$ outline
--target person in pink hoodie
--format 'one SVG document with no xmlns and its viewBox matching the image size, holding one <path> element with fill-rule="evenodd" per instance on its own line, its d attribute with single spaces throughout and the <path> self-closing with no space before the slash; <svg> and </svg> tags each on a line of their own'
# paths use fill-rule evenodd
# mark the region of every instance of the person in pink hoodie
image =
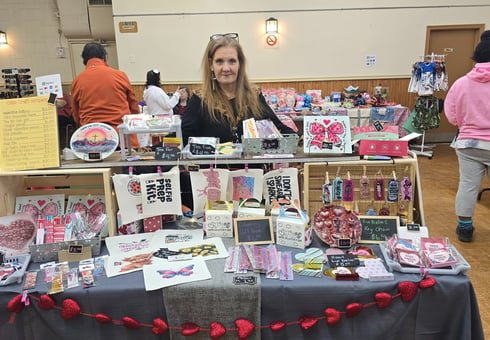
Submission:
<svg viewBox="0 0 490 340">
<path fill-rule="evenodd" d="M 481 36 L 481 40 L 475 49 L 472 58 L 476 63 L 473 69 L 464 76 L 456 80 L 449 90 L 444 103 L 444 111 L 449 122 L 458 127 L 458 134 L 452 146 L 455 148 L 459 164 L 459 185 L 455 202 L 455 207 L 458 223 L 456 230 L 459 240 L 463 242 L 472 242 L 474 229 L 473 219 L 478 193 L 483 178 L 486 172 L 490 182 L 490 55 L 490 31 L 485 31 Z"/>
</svg>

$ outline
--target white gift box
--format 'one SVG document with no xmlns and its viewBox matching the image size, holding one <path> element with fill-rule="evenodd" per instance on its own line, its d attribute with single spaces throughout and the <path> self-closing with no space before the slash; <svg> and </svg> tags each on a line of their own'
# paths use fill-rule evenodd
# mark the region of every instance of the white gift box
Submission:
<svg viewBox="0 0 490 340">
<path fill-rule="evenodd" d="M 212 201 L 208 200 L 206 205 L 205 216 L 205 221 L 204 226 L 206 233 L 206 237 L 233 237 L 233 203 L 230 201 Z"/>
<path fill-rule="evenodd" d="M 258 201 L 258 200 L 252 198 L 248 198 L 250 199 L 243 200 L 240 204 L 238 208 L 237 217 L 240 218 L 257 217 L 261 217 L 265 216 L 266 212 L 265 205 Z"/>
</svg>

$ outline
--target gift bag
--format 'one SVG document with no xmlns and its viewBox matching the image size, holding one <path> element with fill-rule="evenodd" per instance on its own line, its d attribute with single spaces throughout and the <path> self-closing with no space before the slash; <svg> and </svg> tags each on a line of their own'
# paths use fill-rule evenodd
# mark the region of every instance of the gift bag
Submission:
<svg viewBox="0 0 490 340">
<path fill-rule="evenodd" d="M 264 185 L 263 194 L 267 208 L 271 207 L 273 198 L 280 203 L 285 200 L 292 202 L 296 201 L 298 206 L 300 206 L 300 196 L 298 178 L 298 168 L 280 168 L 280 169 L 271 171 L 264 175 Z"/>
<path fill-rule="evenodd" d="M 138 175 L 115 174 L 112 178 L 120 213 L 120 224 L 125 225 L 130 223 L 150 216 L 143 214 L 140 179 Z"/>
<path fill-rule="evenodd" d="M 190 174 L 193 199 L 194 215 L 204 213 L 207 200 L 216 201 L 220 200 L 222 201 L 226 200 L 228 184 L 229 174 L 230 171 L 226 169 L 218 169 L 211 168 L 207 169 L 201 169 L 198 171 L 191 171 Z"/>
<path fill-rule="evenodd" d="M 239 169 L 241 170 L 231 171 L 229 176 L 228 191 L 228 200 L 232 200 L 237 202 L 243 200 L 250 198 L 254 198 L 259 201 L 262 200 L 263 182 L 263 169 Z"/>
<path fill-rule="evenodd" d="M 178 167 L 173 167 L 170 171 L 166 172 L 153 173 L 143 174 L 139 175 L 141 186 L 142 208 L 143 214 L 149 216 L 154 216 L 166 214 L 172 214 L 181 215 L 182 213 L 180 189 L 180 173 Z"/>
</svg>

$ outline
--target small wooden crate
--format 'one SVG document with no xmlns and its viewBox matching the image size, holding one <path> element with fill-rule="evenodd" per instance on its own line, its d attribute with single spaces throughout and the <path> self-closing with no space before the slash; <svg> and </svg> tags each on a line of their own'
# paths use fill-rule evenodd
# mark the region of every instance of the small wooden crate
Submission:
<svg viewBox="0 0 490 340">
<path fill-rule="evenodd" d="M 112 168 L 93 168 L 89 169 L 61 169 L 0 172 L 0 216 L 12 215 L 15 210 L 15 201 L 17 196 L 45 195 L 64 194 L 66 201 L 70 195 L 105 195 L 106 212 L 108 219 L 108 230 L 109 236 L 117 235 L 117 226 L 116 219 L 117 205 L 113 189 L 111 175 L 112 177 Z"/>
<path fill-rule="evenodd" d="M 322 187 L 325 182 L 325 180 L 327 170 L 331 184 L 337 175 L 343 179 L 347 178 L 347 172 L 349 172 L 351 178 L 354 182 L 354 201 L 350 202 L 334 201 L 334 204 L 343 205 L 351 209 L 355 208 L 356 203 L 361 215 L 365 215 L 368 208 L 373 207 L 377 214 L 385 202 L 383 201 L 374 201 L 372 198 L 364 200 L 360 200 L 359 181 L 363 175 L 368 175 L 370 182 L 371 197 L 373 191 L 374 181 L 380 172 L 385 182 L 385 197 L 387 197 L 387 182 L 392 178 L 394 170 L 398 181 L 406 176 L 412 181 L 413 200 L 409 201 L 387 202 L 390 211 L 390 215 L 397 216 L 399 205 L 403 203 L 408 216 L 406 221 L 424 224 L 422 199 L 418 187 L 419 183 L 418 178 L 418 167 L 416 156 L 411 155 L 403 158 L 395 158 L 389 161 L 381 161 L 365 160 L 345 162 L 313 163 L 304 163 L 303 196 L 304 206 L 310 218 L 324 205 L 322 201 Z"/>
</svg>

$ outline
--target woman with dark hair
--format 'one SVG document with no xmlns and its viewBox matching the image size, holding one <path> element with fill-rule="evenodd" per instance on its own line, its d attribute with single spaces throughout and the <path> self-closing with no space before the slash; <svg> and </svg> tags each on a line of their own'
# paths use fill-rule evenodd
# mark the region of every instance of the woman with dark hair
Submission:
<svg viewBox="0 0 490 340">
<path fill-rule="evenodd" d="M 456 80 L 447 94 L 444 105 L 445 115 L 450 123 L 457 126 L 459 130 L 458 136 L 453 145 L 457 153 L 459 164 L 459 185 L 456 197 L 455 207 L 458 218 L 458 225 L 456 230 L 459 240 L 465 242 L 472 242 L 474 229 L 472 218 L 476 205 L 478 193 L 485 172 L 490 179 L 490 103 L 489 99 L 490 91 L 490 31 L 485 31 L 481 36 L 481 41 L 475 48 L 472 59 L 476 62 L 473 69 L 464 76 Z"/>
<path fill-rule="evenodd" d="M 147 80 L 145 85 L 145 89 L 143 94 L 143 98 L 147 106 L 146 113 L 152 115 L 173 115 L 173 109 L 179 101 L 184 90 L 178 88 L 174 94 L 170 96 L 161 88 L 160 79 L 160 73 L 156 68 L 147 72 Z"/>
<path fill-rule="evenodd" d="M 181 115 L 184 113 L 190 98 L 190 92 L 189 88 L 185 86 L 181 86 L 180 88 L 179 86 L 179 90 L 183 90 L 183 92 L 181 92 L 181 95 L 179 103 L 173 108 L 174 114 L 178 114 Z"/>
<path fill-rule="evenodd" d="M 258 120 L 265 119 L 270 119 L 281 133 L 294 134 L 293 130 L 282 123 L 267 104 L 259 88 L 249 82 L 246 72 L 246 59 L 236 33 L 216 34 L 211 36 L 202 60 L 202 77 L 203 83 L 201 88 L 193 92 L 182 120 L 182 134 L 186 145 L 189 137 L 204 137 L 208 136 L 218 137 L 221 143 L 231 141 L 235 142 L 239 141 L 243 133 L 242 121 L 252 117 Z"/>
</svg>

